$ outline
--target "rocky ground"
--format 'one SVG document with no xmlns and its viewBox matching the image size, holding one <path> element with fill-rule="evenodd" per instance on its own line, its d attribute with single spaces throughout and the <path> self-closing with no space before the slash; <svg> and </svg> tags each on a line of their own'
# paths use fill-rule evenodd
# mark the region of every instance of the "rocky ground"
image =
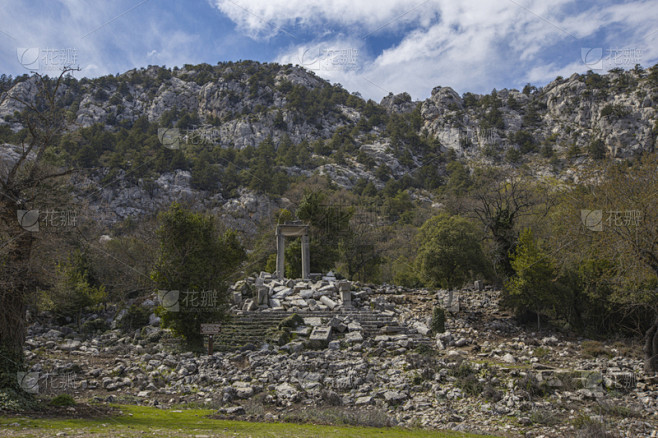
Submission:
<svg viewBox="0 0 658 438">
<path fill-rule="evenodd" d="M 128 333 L 117 328 L 85 336 L 70 327 L 35 321 L 29 328 L 26 352 L 31 371 L 24 383 L 45 396 L 66 392 L 80 401 L 132 403 L 168 407 L 205 405 L 217 409 L 217 416 L 262 421 L 318 420 L 322 411 L 347 413 L 373 425 L 392 424 L 413 427 L 459 430 L 508 436 L 597 436 L 658 437 L 658 378 L 643 374 L 639 343 L 624 341 L 600 343 L 549 329 L 539 331 L 517 325 L 509 314 L 498 309 L 498 291 L 476 287 L 455 293 L 449 306 L 448 291 L 406 290 L 390 286 L 370 286 L 338 281 L 331 277 L 306 282 L 277 280 L 263 275 L 233 285 L 233 323 L 227 324 L 225 338 L 218 338 L 214 355 L 181 352 L 178 342 L 158 326 L 158 318 L 152 315 L 148 326 Z M 438 304 L 447 309 L 446 331 L 433 335 L 430 330 L 432 309 Z M 260 341 L 230 342 L 228 338 L 239 339 L 236 330 L 247 332 L 255 325 L 266 326 Z M 102 315 L 88 315 L 87 320 L 105 319 L 114 326 L 127 313 L 113 309 Z M 156 296 L 138 303 L 150 311 L 157 303 Z M 283 318 L 297 313 L 301 318 Z"/>
</svg>

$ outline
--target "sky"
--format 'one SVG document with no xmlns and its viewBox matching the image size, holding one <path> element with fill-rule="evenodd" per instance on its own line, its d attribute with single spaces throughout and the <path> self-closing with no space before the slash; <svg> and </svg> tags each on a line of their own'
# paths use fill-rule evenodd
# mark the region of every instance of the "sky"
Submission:
<svg viewBox="0 0 658 438">
<path fill-rule="evenodd" d="M 557 78 L 592 70 L 601 74 L 613 68 L 649 67 L 658 63 L 658 0 L 615 1 L 601 0 L 289 0 L 0 0 L 0 73 L 15 76 L 34 71 L 55 76 L 64 64 L 80 67 L 77 77 L 96 77 L 154 65 L 171 67 L 192 64 L 245 60 L 298 64 L 333 83 L 339 83 L 347 90 L 378 101 L 387 94 L 407 91 L 415 101 L 427 98 L 435 86 L 449 86 L 460 92 L 487 93 L 505 88 L 521 89 L 527 82 L 540 87 Z"/>
</svg>

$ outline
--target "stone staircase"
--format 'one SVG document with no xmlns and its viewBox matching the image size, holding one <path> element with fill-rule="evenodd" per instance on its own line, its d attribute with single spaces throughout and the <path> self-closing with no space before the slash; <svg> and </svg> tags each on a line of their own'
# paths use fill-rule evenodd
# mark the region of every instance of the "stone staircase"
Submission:
<svg viewBox="0 0 658 438">
<path fill-rule="evenodd" d="M 283 319 L 292 315 L 294 313 L 282 311 L 266 311 L 244 312 L 240 311 L 231 315 L 231 321 L 223 324 L 221 334 L 214 338 L 214 348 L 218 351 L 225 351 L 236 350 L 246 345 L 251 344 L 258 347 L 264 343 L 268 336 Z M 364 339 L 373 339 L 379 335 L 404 335 L 416 344 L 431 345 L 431 339 L 416 333 L 412 333 L 405 327 L 399 325 L 394 315 L 375 312 L 369 310 L 343 309 L 339 311 L 303 311 L 296 313 L 303 318 L 321 318 L 323 325 L 335 316 L 348 316 L 352 321 L 357 322 L 361 325 Z"/>
</svg>

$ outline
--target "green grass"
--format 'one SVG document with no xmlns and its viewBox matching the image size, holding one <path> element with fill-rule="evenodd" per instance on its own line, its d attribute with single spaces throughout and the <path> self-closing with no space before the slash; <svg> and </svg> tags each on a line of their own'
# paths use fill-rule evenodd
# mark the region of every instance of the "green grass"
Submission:
<svg viewBox="0 0 658 438">
<path fill-rule="evenodd" d="M 455 437 L 474 438 L 482 436 L 457 432 L 414 430 L 398 428 L 376 428 L 337 426 L 323 426 L 307 424 L 273 423 L 260 423 L 209 419 L 204 417 L 215 412 L 207 409 L 167 410 L 140 406 L 118 405 L 123 414 L 112 418 L 84 419 L 32 419 L 24 417 L 0 417 L 0 431 L 6 436 L 37 437 L 53 436 L 59 432 L 65 432 L 69 435 L 103 437 L 141 437 L 145 436 L 174 437 L 202 436 L 225 437 L 245 436 L 254 437 L 316 437 L 320 436 L 343 437 L 362 437 L 366 436 L 389 437 Z M 16 423 L 20 425 L 9 426 Z"/>
</svg>

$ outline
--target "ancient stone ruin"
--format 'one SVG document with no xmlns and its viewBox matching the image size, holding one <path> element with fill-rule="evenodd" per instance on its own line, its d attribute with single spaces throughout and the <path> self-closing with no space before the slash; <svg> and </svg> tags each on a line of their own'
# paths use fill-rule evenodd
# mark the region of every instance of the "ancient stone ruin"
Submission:
<svg viewBox="0 0 658 438">
<path fill-rule="evenodd" d="M 353 345 L 368 339 L 379 342 L 386 340 L 408 347 L 431 343 L 426 324 L 418 324 L 414 327 L 399 323 L 399 312 L 392 303 L 378 296 L 380 292 L 347 280 L 339 280 L 331 272 L 315 281 L 308 279 L 281 279 L 274 275 L 263 272 L 258 276 L 239 281 L 231 287 L 233 299 L 233 320 L 226 325 L 221 342 L 224 348 L 259 348 L 267 343 L 274 343 L 294 349 L 313 348 L 339 348 L 340 344 Z M 284 321 L 295 315 L 300 317 L 297 324 L 288 324 Z M 290 328 L 289 336 L 281 332 Z"/>
<path fill-rule="evenodd" d="M 277 243 L 276 276 L 280 279 L 284 279 L 285 269 L 284 263 L 285 259 L 285 237 L 301 237 L 302 275 L 302 279 L 308 279 L 310 274 L 310 261 L 309 246 L 308 225 L 305 225 L 298 221 L 277 225 L 276 232 Z"/>
</svg>

